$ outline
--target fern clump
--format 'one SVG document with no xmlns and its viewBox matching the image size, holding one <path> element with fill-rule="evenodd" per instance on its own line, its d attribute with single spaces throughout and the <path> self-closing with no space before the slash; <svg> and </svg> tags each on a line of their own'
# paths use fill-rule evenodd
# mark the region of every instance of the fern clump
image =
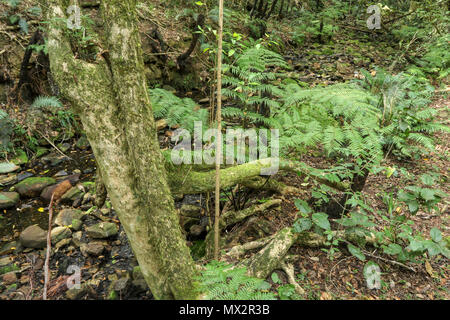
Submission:
<svg viewBox="0 0 450 320">
<path fill-rule="evenodd" d="M 225 73 L 223 83 L 227 87 L 223 89 L 223 94 L 233 99 L 236 105 L 231 108 L 223 108 L 223 116 L 226 118 L 239 117 L 243 122 L 243 128 L 249 123 L 261 123 L 265 125 L 271 125 L 265 121 L 268 121 L 257 115 L 262 115 L 265 119 L 274 111 L 280 108 L 279 98 L 282 94 L 282 89 L 280 85 L 275 84 L 276 80 L 284 75 L 283 73 L 275 71 L 281 69 L 288 69 L 288 65 L 282 56 L 257 44 L 256 46 L 247 49 L 238 55 L 234 63 L 230 65 L 224 65 Z M 237 112 L 240 108 L 241 112 Z"/>
<path fill-rule="evenodd" d="M 51 96 L 40 96 L 36 98 L 35 99 L 30 107 L 35 108 L 45 108 L 49 107 L 56 108 L 61 108 L 62 106 L 62 104 L 57 97 Z"/>
<path fill-rule="evenodd" d="M 213 261 L 206 265 L 204 270 L 199 278 L 200 286 L 199 288 L 200 292 L 205 293 L 207 298 L 213 300 L 275 300 L 275 295 L 268 291 L 270 285 L 266 282 L 264 280 L 247 276 L 247 272 L 246 268 L 236 268 L 223 262 Z"/>
<path fill-rule="evenodd" d="M 435 121 L 437 110 L 430 107 L 431 101 L 434 94 L 434 87 L 429 84 L 428 80 L 424 77 L 416 70 L 412 69 L 409 73 L 401 73 L 396 75 L 392 75 L 381 69 L 377 69 L 375 76 L 366 71 L 362 70 L 365 79 L 360 81 L 360 85 L 377 96 L 378 101 L 377 105 L 380 115 L 380 126 L 384 147 L 387 152 L 391 150 L 396 155 L 410 157 L 415 154 L 420 155 L 426 152 L 434 150 L 434 141 L 432 134 L 439 131 L 449 132 L 448 127 Z"/>
<path fill-rule="evenodd" d="M 157 119 L 165 118 L 169 126 L 178 126 L 191 132 L 194 130 L 194 121 L 202 121 L 203 125 L 208 124 L 208 111 L 205 109 L 201 109 L 191 98 L 179 98 L 171 92 L 164 89 L 157 88 L 155 89 L 150 89 L 150 94 L 154 116 Z"/>
<path fill-rule="evenodd" d="M 291 149 L 301 149 L 321 144 L 327 154 L 338 154 L 345 157 L 370 158 L 374 161 L 380 160 L 382 153 L 382 142 L 379 136 L 378 112 L 374 105 L 377 101 L 375 96 L 369 92 L 353 84 L 341 84 L 325 87 L 318 87 L 310 89 L 305 89 L 295 84 L 288 84 L 284 96 L 284 106 L 274 117 L 280 130 L 280 144 L 285 153 Z"/>
</svg>

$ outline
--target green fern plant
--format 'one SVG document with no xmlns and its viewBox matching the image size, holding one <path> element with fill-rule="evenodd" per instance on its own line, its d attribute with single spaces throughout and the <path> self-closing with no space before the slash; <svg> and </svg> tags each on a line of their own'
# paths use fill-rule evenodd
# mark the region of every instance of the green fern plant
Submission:
<svg viewBox="0 0 450 320">
<path fill-rule="evenodd" d="M 430 107 L 431 99 L 434 93 L 434 88 L 429 84 L 428 80 L 419 74 L 403 73 L 396 75 L 392 75 L 381 69 L 376 69 L 376 73 L 373 77 L 369 72 L 362 70 L 365 79 L 359 82 L 362 87 L 370 91 L 378 97 L 377 107 L 381 113 L 380 125 L 385 151 L 389 152 L 391 151 L 399 156 L 403 156 L 410 157 L 415 154 L 419 155 L 424 153 L 428 150 L 431 151 L 434 147 L 434 141 L 432 134 L 439 131 L 448 132 L 448 127 L 435 121 L 437 110 Z"/>
<path fill-rule="evenodd" d="M 151 99 L 154 116 L 157 119 L 165 118 L 169 126 L 178 126 L 191 132 L 194 130 L 194 121 L 201 121 L 204 127 L 208 122 L 208 111 L 205 109 L 201 109 L 191 98 L 179 98 L 171 92 L 160 88 L 149 89 Z"/>
<path fill-rule="evenodd" d="M 36 98 L 35 99 L 30 107 L 35 108 L 45 108 L 49 107 L 56 108 L 61 108 L 62 106 L 62 104 L 57 97 L 51 96 L 40 96 Z"/>
<path fill-rule="evenodd" d="M 69 136 L 72 136 L 74 132 L 78 127 L 77 122 L 73 113 L 70 109 L 67 110 L 63 108 L 63 104 L 61 102 L 57 97 L 51 96 L 39 96 L 32 102 L 31 108 L 47 110 L 53 114 L 49 119 L 52 120 L 56 120 L 59 125 L 69 131 Z"/>
<path fill-rule="evenodd" d="M 267 120 L 257 115 L 262 115 L 266 118 L 273 112 L 280 108 L 279 98 L 282 94 L 281 85 L 274 83 L 278 78 L 283 77 L 283 73 L 275 71 L 279 69 L 288 69 L 288 65 L 282 56 L 258 44 L 240 53 L 232 65 L 224 65 L 225 76 L 223 82 L 226 87 L 222 90 L 224 95 L 231 98 L 235 102 L 235 106 L 231 108 L 227 107 L 223 109 L 223 115 L 225 119 L 239 117 L 242 122 L 242 126 L 246 127 L 248 123 L 258 123 L 270 126 Z"/>
<path fill-rule="evenodd" d="M 340 155 L 344 157 L 365 158 L 374 161 L 380 160 L 382 155 L 382 145 L 380 137 L 378 121 L 378 112 L 374 104 L 377 100 L 375 96 L 353 84 L 341 84 L 325 87 L 318 87 L 310 89 L 305 89 L 295 84 L 289 84 L 286 88 L 284 95 L 284 104 L 282 109 L 273 116 L 278 123 L 280 131 L 280 146 L 286 152 L 290 149 L 304 150 L 304 148 L 321 144 L 328 155 Z"/>
<path fill-rule="evenodd" d="M 235 268 L 231 265 L 225 263 L 223 262 L 213 261 L 205 266 L 205 269 L 198 278 L 200 284 L 199 291 L 206 294 L 207 299 L 216 300 L 275 300 L 275 295 L 267 290 L 271 287 L 264 280 L 247 276 L 247 272 L 246 268 Z"/>
</svg>

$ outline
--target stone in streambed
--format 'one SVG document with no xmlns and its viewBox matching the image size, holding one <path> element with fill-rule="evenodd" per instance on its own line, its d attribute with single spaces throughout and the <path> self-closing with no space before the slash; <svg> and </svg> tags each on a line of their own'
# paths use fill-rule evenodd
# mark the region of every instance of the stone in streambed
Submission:
<svg viewBox="0 0 450 320">
<path fill-rule="evenodd" d="M 66 227 L 55 227 L 57 228 L 53 228 L 51 232 L 51 240 L 52 244 L 55 244 L 60 241 L 64 239 L 69 238 L 71 237 L 72 233 L 70 229 Z"/>
<path fill-rule="evenodd" d="M 13 163 L 9 162 L 4 162 L 0 163 L 0 174 L 3 174 L 12 172 L 16 171 L 21 168 L 20 167 Z"/>
<path fill-rule="evenodd" d="M 30 248 L 42 248 L 46 247 L 46 241 L 47 233 L 37 225 L 32 225 L 23 230 L 19 237 L 20 243 L 21 243 L 23 247 Z"/>
<path fill-rule="evenodd" d="M 79 198 L 80 198 L 83 196 L 83 192 L 77 187 L 75 186 L 70 189 L 62 196 L 60 201 L 63 203 L 66 202 L 72 202 Z"/>
<path fill-rule="evenodd" d="M 91 255 L 98 256 L 104 251 L 105 247 L 103 243 L 98 241 L 93 241 L 95 242 L 85 243 L 81 244 L 80 249 L 82 253 L 82 254 L 87 255 L 87 254 Z"/>
<path fill-rule="evenodd" d="M 113 223 L 102 222 L 91 226 L 86 229 L 87 235 L 92 238 L 96 238 L 100 239 L 107 238 L 118 234 L 118 230 L 117 226 Z"/>
<path fill-rule="evenodd" d="M 19 194 L 16 192 L 0 192 L 0 209 L 5 209 L 13 207 L 18 203 L 19 199 Z"/>
<path fill-rule="evenodd" d="M 15 185 L 15 189 L 21 196 L 28 197 L 35 197 L 39 196 L 41 192 L 44 188 L 48 186 L 56 183 L 56 179 L 45 177 L 31 177 L 26 179 Z"/>
<path fill-rule="evenodd" d="M 81 220 L 81 219 L 83 215 L 82 211 L 73 209 L 64 209 L 60 211 L 60 212 L 57 216 L 54 222 L 56 225 L 61 226 L 67 226 L 72 225 L 72 223 L 74 219 Z"/>
<path fill-rule="evenodd" d="M 55 185 L 46 186 L 48 187 L 44 188 L 40 195 L 40 198 L 48 202 L 50 202 L 53 192 L 57 186 L 57 184 L 53 184 Z"/>
</svg>

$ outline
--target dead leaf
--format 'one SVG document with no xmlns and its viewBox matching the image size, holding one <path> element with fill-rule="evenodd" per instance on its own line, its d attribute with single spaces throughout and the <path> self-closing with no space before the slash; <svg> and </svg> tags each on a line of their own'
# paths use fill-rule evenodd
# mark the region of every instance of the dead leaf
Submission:
<svg viewBox="0 0 450 320">
<path fill-rule="evenodd" d="M 428 274 L 432 277 L 434 277 L 434 273 L 433 273 L 434 271 L 431 265 L 427 260 L 425 263 L 425 268 Z"/>
<path fill-rule="evenodd" d="M 332 299 L 331 295 L 327 292 L 322 292 L 320 298 L 320 300 L 332 300 Z"/>
</svg>

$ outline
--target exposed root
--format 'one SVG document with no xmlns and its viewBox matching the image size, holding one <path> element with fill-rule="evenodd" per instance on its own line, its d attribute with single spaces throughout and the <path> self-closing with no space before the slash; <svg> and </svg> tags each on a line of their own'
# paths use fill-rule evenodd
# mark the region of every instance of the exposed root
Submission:
<svg viewBox="0 0 450 320">
<path fill-rule="evenodd" d="M 281 269 L 285 272 L 288 278 L 288 282 L 293 285 L 298 295 L 303 295 L 305 294 L 305 290 L 299 285 L 295 279 L 294 268 L 293 264 L 290 263 L 286 261 L 288 259 L 284 259 L 280 264 Z"/>
</svg>

